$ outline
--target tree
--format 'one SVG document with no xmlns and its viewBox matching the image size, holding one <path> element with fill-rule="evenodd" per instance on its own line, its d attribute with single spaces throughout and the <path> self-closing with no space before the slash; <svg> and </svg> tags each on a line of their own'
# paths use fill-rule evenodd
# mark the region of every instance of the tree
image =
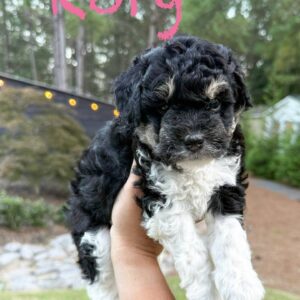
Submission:
<svg viewBox="0 0 300 300">
<path fill-rule="evenodd" d="M 29 41 L 30 49 L 29 47 L 30 58 L 31 72 L 32 78 L 36 81 L 38 80 L 37 67 L 36 63 L 35 50 L 36 43 L 35 42 L 36 38 L 34 34 L 34 22 L 32 18 L 34 15 L 31 5 L 29 0 L 26 0 L 25 3 L 27 9 L 24 10 L 25 22 L 28 28 L 29 34 Z"/>
<path fill-rule="evenodd" d="M 299 51 L 300 45 L 300 5 L 299 1 L 293 1 L 289 0 L 272 2 L 269 0 L 269 7 L 271 11 L 268 32 L 268 46 L 266 50 L 267 59 L 271 62 L 269 70 L 270 70 L 268 83 L 265 90 L 269 100 L 273 102 L 282 98 L 289 94 L 300 94 L 300 89 L 299 83 L 300 79 L 300 67 L 299 63 L 300 59 L 300 55 Z"/>
<path fill-rule="evenodd" d="M 181 30 L 230 46 L 240 58 L 247 72 L 247 77 L 251 93 L 255 103 L 274 103 L 288 94 L 295 93 L 300 93 L 300 87 L 298 83 L 300 79 L 299 51 L 300 41 L 300 1 L 286 0 L 227 0 L 223 1 L 213 0 L 185 0 L 184 5 L 184 15 Z"/>
<path fill-rule="evenodd" d="M 65 55 L 66 47 L 65 35 L 64 18 L 64 10 L 59 0 L 58 7 L 58 11 L 57 15 L 53 15 L 54 41 L 53 39 L 54 49 L 54 61 L 55 65 L 54 70 L 54 81 L 56 86 L 66 91 L 67 87 L 67 78 L 66 57 L 66 53 Z"/>
<path fill-rule="evenodd" d="M 23 77 L 29 78 L 56 85 L 61 88 L 68 88 L 78 92 L 94 95 L 105 101 L 112 101 L 110 91 L 113 79 L 130 64 L 133 57 L 148 47 L 159 44 L 156 34 L 174 23 L 174 10 L 168 11 L 154 6 L 154 0 L 138 0 L 138 15 L 131 18 L 129 1 L 124 1 L 118 12 L 112 15 L 101 15 L 88 10 L 84 21 L 69 13 L 64 14 L 59 4 L 60 13 L 54 18 L 51 13 L 50 2 L 46 0 L 32 1 L 13 1 L 1 0 L 1 4 L 0 70 Z M 300 1 L 289 0 L 183 0 L 183 19 L 180 26 L 180 33 L 193 34 L 231 47 L 241 60 L 247 74 L 247 80 L 255 103 L 268 104 L 279 100 L 288 93 L 300 94 L 300 62 L 300 32 Z M 87 8 L 85 0 L 73 0 L 74 5 Z"/>
<path fill-rule="evenodd" d="M 85 67 L 84 69 L 85 49 L 85 29 L 84 24 L 85 23 L 81 22 L 78 29 L 78 34 L 76 38 L 76 59 L 77 63 L 76 74 L 76 89 L 77 93 L 82 94 L 84 90 L 83 90 Z"/>
<path fill-rule="evenodd" d="M 2 23 L 3 37 L 4 37 L 2 40 L 3 51 L 2 56 L 2 66 L 4 70 L 4 71 L 8 72 L 9 71 L 10 63 L 9 43 L 10 44 L 9 38 L 9 34 L 7 26 L 7 17 L 6 4 L 6 0 L 1 0 L 2 10 Z"/>
</svg>

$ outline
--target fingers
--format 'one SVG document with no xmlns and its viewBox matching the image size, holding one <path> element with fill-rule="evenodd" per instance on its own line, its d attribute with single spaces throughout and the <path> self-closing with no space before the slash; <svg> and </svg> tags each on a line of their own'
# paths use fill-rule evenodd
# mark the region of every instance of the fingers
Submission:
<svg viewBox="0 0 300 300">
<path fill-rule="evenodd" d="M 139 188 L 134 185 L 140 178 L 132 172 L 130 172 L 129 176 L 126 182 L 123 187 L 120 191 L 115 202 L 112 213 L 112 222 L 114 225 L 126 222 L 127 218 L 131 222 L 136 219 L 136 223 L 140 222 L 141 211 L 140 207 L 136 204 L 136 199 L 143 196 L 143 192 Z M 135 161 L 132 166 L 133 168 L 135 165 Z"/>
<path fill-rule="evenodd" d="M 128 178 L 126 184 L 125 182 L 124 188 L 127 192 L 128 193 L 134 196 L 139 198 L 143 196 L 143 192 L 142 191 L 136 184 L 137 183 L 140 181 L 140 176 L 138 176 L 134 170 L 136 166 L 136 163 L 134 159 L 133 161 L 131 171 Z"/>
</svg>

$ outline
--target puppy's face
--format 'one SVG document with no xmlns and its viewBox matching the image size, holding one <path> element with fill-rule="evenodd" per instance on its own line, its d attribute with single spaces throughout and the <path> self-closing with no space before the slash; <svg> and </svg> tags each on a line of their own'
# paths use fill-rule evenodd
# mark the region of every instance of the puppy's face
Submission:
<svg viewBox="0 0 300 300">
<path fill-rule="evenodd" d="M 185 96 L 176 96 L 176 89 L 174 81 L 172 79 L 152 91 L 157 97 L 154 105 L 152 106 L 147 98 L 145 108 L 142 101 L 141 111 L 143 122 L 137 127 L 136 132 L 140 140 L 151 148 L 155 154 L 164 161 L 171 163 L 175 163 L 182 160 L 204 159 L 217 158 L 225 154 L 229 145 L 236 123 L 236 117 L 234 111 L 234 101 L 230 85 L 225 78 L 219 77 L 211 80 L 200 94 L 195 94 L 187 92 Z"/>
<path fill-rule="evenodd" d="M 143 55 L 137 63 L 140 67 L 137 71 L 142 74 L 135 87 L 133 101 L 138 121 L 135 132 L 141 142 L 148 146 L 156 156 L 165 162 L 174 164 L 183 160 L 210 159 L 221 157 L 227 152 L 237 121 L 238 115 L 243 107 L 247 106 L 248 100 L 242 78 L 233 73 L 237 67 L 236 63 L 223 53 L 224 49 L 213 44 L 192 38 L 184 39 L 180 38 L 163 48 L 157 48 Z"/>
</svg>

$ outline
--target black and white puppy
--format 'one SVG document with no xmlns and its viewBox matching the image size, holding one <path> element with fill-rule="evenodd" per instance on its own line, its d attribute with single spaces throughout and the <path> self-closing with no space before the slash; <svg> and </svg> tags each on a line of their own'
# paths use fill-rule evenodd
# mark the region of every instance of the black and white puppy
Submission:
<svg viewBox="0 0 300 300">
<path fill-rule="evenodd" d="M 97 134 L 89 148 L 84 153 L 78 165 L 76 178 L 72 183 L 72 194 L 69 204 L 69 221 L 79 255 L 79 263 L 85 277 L 89 280 L 88 293 L 92 300 L 118 299 L 110 255 L 110 238 L 111 214 L 116 196 L 128 177 L 133 158 L 137 161 L 136 171 L 141 177 L 140 185 L 146 195 L 137 200 L 143 211 L 142 224 L 150 237 L 158 241 L 171 253 L 181 280 L 181 286 L 186 289 L 187 298 L 191 300 L 261 300 L 265 292 L 251 263 L 251 255 L 243 225 L 243 214 L 245 206 L 245 191 L 246 187 L 243 163 L 244 157 L 244 139 L 238 122 L 239 114 L 251 104 L 245 85 L 241 68 L 229 49 L 194 37 L 182 36 L 173 39 L 162 46 L 147 50 L 135 59 L 131 67 L 115 81 L 115 94 L 117 106 L 121 113 L 120 117 L 111 122 Z M 204 237 L 197 232 L 196 222 L 206 220 L 207 231 Z"/>
</svg>

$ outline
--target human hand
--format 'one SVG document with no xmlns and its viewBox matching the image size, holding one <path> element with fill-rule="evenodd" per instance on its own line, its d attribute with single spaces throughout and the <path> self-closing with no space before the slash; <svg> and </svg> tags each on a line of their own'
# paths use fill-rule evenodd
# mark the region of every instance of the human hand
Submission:
<svg viewBox="0 0 300 300">
<path fill-rule="evenodd" d="M 129 250 L 135 253 L 146 256 L 151 256 L 155 258 L 161 253 L 162 247 L 156 242 L 149 238 L 146 234 L 145 229 L 141 225 L 141 221 L 142 213 L 141 208 L 137 205 L 136 200 L 137 197 L 142 197 L 143 193 L 139 188 L 134 187 L 134 183 L 140 178 L 131 171 L 131 172 L 127 181 L 121 190 L 118 196 L 112 212 L 112 221 L 111 234 L 114 245 L 112 249 L 114 253 L 117 251 Z M 133 169 L 135 166 L 135 162 L 132 167 Z"/>
<path fill-rule="evenodd" d="M 120 300 L 142 299 L 147 300 L 158 299 L 173 300 L 174 298 L 161 271 L 156 257 L 162 252 L 162 247 L 157 243 L 148 237 L 144 229 L 141 225 L 142 210 L 136 203 L 136 197 L 140 197 L 143 195 L 142 191 L 133 185 L 140 178 L 131 172 L 127 181 L 120 192 L 115 203 L 112 214 L 111 241 L 111 255 Z"/>
</svg>

